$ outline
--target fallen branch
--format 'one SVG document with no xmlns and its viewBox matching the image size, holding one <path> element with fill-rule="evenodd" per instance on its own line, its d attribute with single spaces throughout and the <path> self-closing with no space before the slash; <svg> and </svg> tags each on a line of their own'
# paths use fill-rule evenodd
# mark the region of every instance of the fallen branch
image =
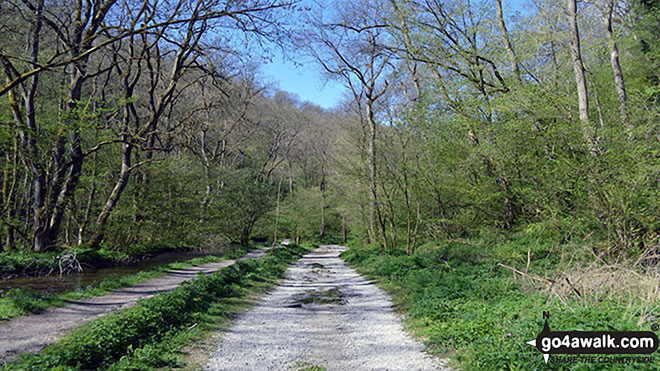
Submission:
<svg viewBox="0 0 660 371">
<path fill-rule="evenodd" d="M 543 277 L 539 277 L 528 273 L 523 272 L 515 268 L 506 265 L 501 263 L 498 263 L 498 265 L 508 269 L 523 276 L 537 281 L 542 282 L 545 284 L 550 285 L 554 284 L 554 281 L 548 279 Z"/>
</svg>

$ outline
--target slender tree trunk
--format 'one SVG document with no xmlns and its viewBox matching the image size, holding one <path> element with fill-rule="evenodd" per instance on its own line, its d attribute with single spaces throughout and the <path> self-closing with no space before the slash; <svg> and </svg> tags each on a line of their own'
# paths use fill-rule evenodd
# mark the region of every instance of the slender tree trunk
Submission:
<svg viewBox="0 0 660 371">
<path fill-rule="evenodd" d="M 205 192 L 202 200 L 200 206 L 200 216 L 199 220 L 201 224 L 202 223 L 206 215 L 211 192 L 212 188 L 210 176 L 210 162 L 208 157 L 206 153 L 206 130 L 202 130 L 201 139 L 201 144 L 200 148 L 201 152 L 204 162 L 203 167 L 204 165 L 205 187 Z"/>
<path fill-rule="evenodd" d="M 24 89 L 23 97 L 25 113 L 25 120 L 18 109 L 12 109 L 15 120 L 17 124 L 23 152 L 23 159 L 32 174 L 33 182 L 32 208 L 33 216 L 32 228 L 33 248 L 35 252 L 46 251 L 51 245 L 48 232 L 48 216 L 46 202 L 46 174 L 40 162 L 40 153 L 36 137 L 38 130 L 36 120 L 35 97 L 39 82 L 39 75 L 34 75 L 31 79 L 29 86 Z M 37 2 L 37 6 L 34 14 L 35 18 L 31 25 L 30 36 L 31 64 L 36 68 L 39 62 L 40 34 L 42 24 L 43 0 Z M 9 97 L 11 106 L 17 106 L 10 91 Z"/>
<path fill-rule="evenodd" d="M 96 221 L 96 230 L 90 242 L 89 247 L 94 248 L 98 247 L 104 237 L 106 225 L 111 212 L 118 202 L 123 191 L 128 183 L 129 177 L 132 170 L 131 165 L 131 158 L 133 147 L 133 145 L 129 143 L 122 143 L 122 162 L 120 174 L 114 187 L 103 208 L 99 214 Z"/>
<path fill-rule="evenodd" d="M 417 245 L 418 229 L 420 223 L 421 215 L 421 206 L 419 200 L 417 199 L 416 201 L 417 207 L 415 225 L 413 233 L 413 240 L 411 254 L 414 254 Z"/>
<path fill-rule="evenodd" d="M 83 244 L 84 235 L 87 227 L 89 223 L 89 219 L 91 211 L 92 204 L 96 194 L 96 184 L 94 183 L 90 191 L 82 221 L 79 226 L 78 230 L 77 245 L 80 246 Z M 96 176 L 96 172 L 94 172 L 93 176 Z"/>
<path fill-rule="evenodd" d="M 345 215 L 342 215 L 342 244 L 345 244 L 346 242 L 346 219 Z"/>
<path fill-rule="evenodd" d="M 390 228 L 391 248 L 396 250 L 397 246 L 397 234 L 395 222 L 395 217 L 393 214 L 389 219 Z"/>
<path fill-rule="evenodd" d="M 383 239 L 384 247 L 386 250 L 388 246 L 385 222 L 381 213 L 378 197 L 376 183 L 376 152 L 375 148 L 377 124 L 375 120 L 374 112 L 372 107 L 373 103 L 371 99 L 367 97 L 366 111 L 369 127 L 368 149 L 369 165 L 368 173 L 369 177 L 369 185 L 371 194 L 371 198 L 369 214 L 369 219 L 370 227 L 373 232 L 374 240 L 375 238 L 374 211 L 377 215 Z"/>
<path fill-rule="evenodd" d="M 249 240 L 250 230 L 246 228 L 244 228 L 241 232 L 240 241 L 240 245 L 243 247 L 247 247 L 249 243 Z"/>
<path fill-rule="evenodd" d="M 412 218 L 411 212 L 409 198 L 408 194 L 406 194 L 407 214 L 407 225 L 406 232 L 407 238 L 406 251 L 408 256 L 411 255 L 412 232 L 412 223 L 411 216 Z"/>
<path fill-rule="evenodd" d="M 323 242 L 325 237 L 325 196 L 324 192 L 325 188 L 325 179 L 323 179 L 320 184 L 319 188 L 321 199 L 321 206 L 320 204 L 321 212 L 321 221 L 319 237 L 321 242 Z"/>
<path fill-rule="evenodd" d="M 369 189 L 371 194 L 369 208 L 369 227 L 372 233 L 370 233 L 373 237 L 371 243 L 375 242 L 375 227 L 374 214 L 376 209 L 378 209 L 378 200 L 375 179 L 376 166 L 375 151 L 376 129 L 376 124 L 373 113 L 371 100 L 368 98 L 366 106 L 366 110 L 369 128 L 369 134 L 367 146 L 368 158 L 368 167 Z"/>
<path fill-rule="evenodd" d="M 589 114 L 589 106 L 588 95 L 584 67 L 581 54 L 579 33 L 577 21 L 577 7 L 576 0 L 567 0 L 567 6 L 569 21 L 570 36 L 571 38 L 570 46 L 574 72 L 577 88 L 579 116 L 582 126 L 583 137 L 592 155 L 597 156 L 600 152 L 595 136 L 594 130 L 591 126 Z"/>
<path fill-rule="evenodd" d="M 5 250 L 13 250 L 15 247 L 15 238 L 16 226 L 12 223 L 16 214 L 16 207 L 18 198 L 16 185 L 17 185 L 19 173 L 18 170 L 18 164 L 19 154 L 18 139 L 14 136 L 11 155 L 9 151 L 6 152 L 6 166 L 4 171 L 3 190 L 3 203 L 5 210 L 6 223 L 11 223 L 6 225 L 6 233 Z M 10 101 L 14 101 L 11 110 L 18 110 L 18 106 L 15 101 L 13 90 L 9 91 Z M 9 129 L 9 123 L 7 123 L 7 132 L 11 132 Z"/>
<path fill-rule="evenodd" d="M 278 241 L 278 231 L 279 225 L 280 211 L 281 189 L 282 184 L 283 180 L 283 176 L 281 173 L 280 178 L 278 184 L 278 190 L 276 202 L 276 210 L 275 223 L 273 237 L 273 245 L 276 245 Z"/>
<path fill-rule="evenodd" d="M 4 236 L 7 236 L 7 241 L 11 229 L 8 223 L 9 223 L 11 219 L 9 215 L 10 211 L 12 208 L 9 191 L 9 187 L 10 179 L 9 169 L 13 167 L 15 172 L 15 166 L 12 166 L 12 160 L 9 151 L 5 151 L 5 164 L 3 172 L 2 191 L 2 202 L 1 206 L 5 209 L 2 210 L 3 214 L 8 218 L 0 227 L 0 252 L 4 250 L 10 250 L 5 246 L 3 247 L 6 241 L 2 241 L 3 237 L 2 231 L 5 230 Z M 7 127 L 6 126 L 7 132 L 10 132 Z"/>
<path fill-rule="evenodd" d="M 590 88 L 592 89 L 596 106 L 598 116 L 598 120 L 600 127 L 602 131 L 605 127 L 604 117 L 598 91 L 596 87 L 592 84 L 591 84 Z"/>
<path fill-rule="evenodd" d="M 614 0 L 608 0 L 606 11 L 604 17 L 605 25 L 610 53 L 610 59 L 613 75 L 619 108 L 619 111 L 622 122 L 627 129 L 631 130 L 634 128 L 629 121 L 626 108 L 626 102 L 627 98 L 624 79 L 621 67 L 619 61 L 619 53 L 617 44 L 614 36 L 612 16 L 614 5 Z"/>
<path fill-rule="evenodd" d="M 293 170 L 293 166 L 291 162 L 292 161 L 288 161 L 288 180 L 289 192 L 289 196 L 290 198 L 293 194 L 293 175 L 294 177 Z"/>
<path fill-rule="evenodd" d="M 49 238 L 52 242 L 56 241 L 60 232 L 60 227 L 69 201 L 78 185 L 82 171 L 84 156 L 82 149 L 80 133 L 75 130 L 69 137 L 70 149 L 71 157 L 70 166 L 59 165 L 62 170 L 59 181 L 54 181 L 50 191 L 56 196 L 52 213 L 50 219 L 48 228 Z M 82 92 L 82 85 L 84 81 L 85 72 L 76 67 L 71 78 L 68 107 L 69 112 L 75 112 L 78 108 Z"/>
<path fill-rule="evenodd" d="M 515 52 L 512 45 L 506 25 L 504 20 L 501 0 L 495 0 L 497 13 L 498 23 L 500 30 L 502 33 L 510 63 L 515 75 L 518 82 L 522 82 L 520 73 L 518 60 Z"/>
<path fill-rule="evenodd" d="M 2 206 L 5 208 L 4 213 L 6 218 L 3 228 L 0 230 L 4 229 L 6 238 L 5 241 L 0 240 L 0 251 L 4 250 L 9 251 L 14 249 L 14 230 L 11 224 L 13 221 L 13 212 L 14 214 L 13 202 L 14 186 L 16 182 L 17 169 L 15 157 L 17 153 L 17 143 L 15 138 L 14 140 L 14 144 L 13 157 L 8 150 L 5 154 L 5 158 L 6 162 L 3 173 L 2 192 Z M 10 176 L 10 167 L 12 173 Z"/>
</svg>

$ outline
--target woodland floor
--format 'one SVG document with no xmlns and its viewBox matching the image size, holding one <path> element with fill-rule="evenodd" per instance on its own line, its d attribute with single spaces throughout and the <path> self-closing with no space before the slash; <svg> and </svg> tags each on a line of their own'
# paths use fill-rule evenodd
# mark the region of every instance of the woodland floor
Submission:
<svg viewBox="0 0 660 371">
<path fill-rule="evenodd" d="M 67 306 L 48 309 L 42 313 L 15 318 L 11 320 L 0 324 L 0 362 L 11 360 L 23 353 L 37 352 L 61 338 L 74 329 L 85 323 L 114 311 L 132 307 L 140 299 L 148 298 L 158 294 L 172 290 L 180 286 L 182 282 L 193 279 L 200 273 L 209 274 L 227 266 L 234 264 L 236 260 L 226 260 L 172 271 L 167 274 L 144 282 L 138 285 L 118 290 L 106 295 L 79 301 L 71 301 Z M 251 251 L 239 260 L 254 259 L 264 256 L 266 248 Z"/>
<path fill-rule="evenodd" d="M 444 361 L 424 353 L 424 347 L 404 332 L 400 316 L 394 311 L 392 302 L 387 294 L 346 265 L 338 256 L 346 248 L 338 246 L 324 246 L 306 255 L 287 270 L 286 277 L 252 309 L 240 315 L 228 331 L 216 336 L 217 348 L 204 369 L 211 370 L 433 370 L 446 368 Z"/>
</svg>

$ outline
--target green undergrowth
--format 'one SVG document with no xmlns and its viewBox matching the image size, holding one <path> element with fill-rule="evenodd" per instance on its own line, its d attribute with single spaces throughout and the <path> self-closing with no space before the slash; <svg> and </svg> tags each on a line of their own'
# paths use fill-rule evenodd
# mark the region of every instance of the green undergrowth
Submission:
<svg viewBox="0 0 660 371">
<path fill-rule="evenodd" d="M 345 294 L 341 291 L 339 287 L 335 287 L 330 289 L 324 290 L 321 289 L 308 292 L 300 293 L 295 295 L 294 302 L 300 304 L 328 304 L 341 305 L 345 304 Z"/>
<path fill-rule="evenodd" d="M 185 346 L 199 333 L 198 325 L 211 315 L 220 316 L 232 310 L 232 301 L 245 295 L 251 284 L 261 288 L 265 283 L 273 283 L 284 273 L 288 264 L 299 259 L 309 248 L 290 246 L 270 250 L 264 258 L 239 261 L 210 275 L 200 275 L 194 280 L 188 281 L 175 290 L 140 301 L 132 308 L 105 316 L 83 326 L 38 354 L 24 354 L 17 360 L 2 366 L 7 370 L 36 370 L 49 369 L 68 370 L 91 369 L 140 370 L 181 366 L 175 352 Z"/>
<path fill-rule="evenodd" d="M 327 371 L 325 370 L 327 369 L 322 366 L 312 364 L 308 362 L 297 362 L 295 370 L 298 371 Z"/>
<path fill-rule="evenodd" d="M 150 268 L 134 274 L 119 276 L 111 276 L 91 285 L 79 287 L 73 290 L 59 294 L 38 293 L 31 289 L 19 288 L 9 290 L 0 297 L 0 321 L 8 320 L 15 317 L 36 313 L 50 307 L 67 305 L 67 301 L 77 300 L 104 295 L 113 290 L 133 286 L 152 278 L 161 276 L 174 269 L 181 269 L 226 259 L 234 259 L 244 255 L 248 250 L 240 249 L 223 257 L 209 256 L 191 259 L 186 261 L 166 264 Z"/>
<path fill-rule="evenodd" d="M 653 314 L 648 312 L 648 303 L 610 299 L 586 303 L 576 298 L 564 298 L 552 297 L 542 290 L 520 284 L 520 278 L 514 280 L 511 271 L 497 264 L 500 263 L 525 267 L 527 252 L 531 252 L 529 272 L 535 272 L 541 276 L 557 269 L 560 264 L 554 245 L 522 240 L 514 240 L 498 244 L 458 242 L 424 246 L 408 257 L 404 251 L 386 251 L 371 247 L 353 247 L 342 254 L 342 258 L 385 288 L 393 296 L 399 310 L 407 315 L 409 328 L 426 342 L 429 350 L 443 357 L 450 357 L 453 365 L 463 370 L 532 370 L 563 369 L 557 364 L 544 364 L 541 352 L 524 342 L 537 338 L 543 327 L 543 311 L 548 311 L 550 329 L 557 331 L 569 331 L 650 330 L 652 320 L 660 314 L 657 305 Z M 573 370 L 628 369 L 624 366 L 582 363 L 569 365 Z M 659 369 L 660 359 L 656 352 L 656 364 L 633 364 L 629 369 Z"/>
</svg>

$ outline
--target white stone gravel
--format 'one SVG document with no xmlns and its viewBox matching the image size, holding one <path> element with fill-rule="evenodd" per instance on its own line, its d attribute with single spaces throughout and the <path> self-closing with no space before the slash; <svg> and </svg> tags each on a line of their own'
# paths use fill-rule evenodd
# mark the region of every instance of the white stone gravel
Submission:
<svg viewBox="0 0 660 371">
<path fill-rule="evenodd" d="M 241 315 L 227 333 L 223 335 L 218 348 L 205 368 L 207 370 L 295 370 L 312 366 L 320 366 L 328 370 L 445 370 L 444 361 L 424 353 L 424 347 L 404 332 L 399 316 L 394 312 L 391 300 L 386 293 L 366 280 L 345 264 L 338 256 L 346 247 L 331 245 L 322 247 L 306 255 L 287 270 L 284 280 L 255 307 Z M 301 304 L 296 301 L 296 294 L 327 289 L 338 288 L 345 296 L 345 304 Z M 323 265 L 322 269 L 314 263 Z"/>
</svg>

